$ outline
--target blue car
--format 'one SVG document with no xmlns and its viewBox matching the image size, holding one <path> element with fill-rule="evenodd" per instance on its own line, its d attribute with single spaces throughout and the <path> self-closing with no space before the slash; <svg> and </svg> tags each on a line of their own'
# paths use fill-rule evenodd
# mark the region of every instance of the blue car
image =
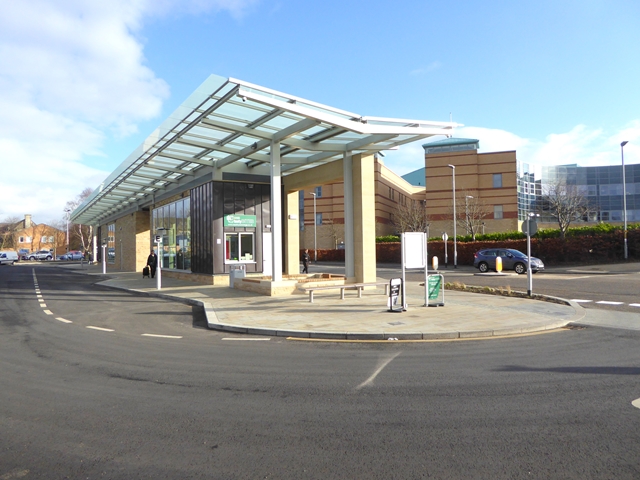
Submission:
<svg viewBox="0 0 640 480">
<path fill-rule="evenodd" d="M 490 270 L 496 270 L 496 261 L 497 257 L 501 257 L 503 270 L 513 270 L 518 274 L 526 273 L 528 260 L 527 255 L 515 249 L 507 249 L 493 248 L 478 251 L 474 255 L 474 267 L 478 268 L 481 273 L 485 273 Z M 544 264 L 539 258 L 531 257 L 531 268 L 533 274 L 544 270 Z"/>
</svg>

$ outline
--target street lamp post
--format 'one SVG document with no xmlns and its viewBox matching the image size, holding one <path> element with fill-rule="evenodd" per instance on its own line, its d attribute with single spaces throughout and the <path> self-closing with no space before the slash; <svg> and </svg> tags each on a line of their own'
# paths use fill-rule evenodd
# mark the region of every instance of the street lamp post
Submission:
<svg viewBox="0 0 640 480">
<path fill-rule="evenodd" d="M 314 213 L 313 217 L 314 229 L 314 263 L 317 263 L 317 228 L 316 207 L 316 197 L 317 197 L 316 193 L 312 192 L 311 193 L 312 197 L 313 195 L 313 209 Z"/>
<path fill-rule="evenodd" d="M 467 234 L 471 233 L 473 237 L 473 229 L 470 224 L 468 209 L 468 199 L 472 199 L 475 197 L 466 194 L 465 199 L 465 220 L 466 224 Z"/>
<path fill-rule="evenodd" d="M 455 181 L 455 166 L 450 164 L 447 166 L 452 169 L 452 182 L 453 204 L 453 245 L 454 249 L 453 254 L 454 262 L 454 268 L 457 268 L 457 241 L 456 237 L 457 237 L 456 225 L 457 221 L 456 210 L 456 204 Z"/>
<path fill-rule="evenodd" d="M 528 287 L 527 294 L 530 298 L 532 295 L 532 281 L 531 258 L 531 235 L 536 233 L 534 230 L 538 231 L 535 225 L 534 217 L 539 217 L 539 214 L 529 212 L 525 221 L 526 222 L 527 248 L 527 277 Z"/>
<path fill-rule="evenodd" d="M 66 222 L 66 252 L 69 252 L 69 222 L 71 209 L 67 208 L 63 209 L 67 215 Z"/>
<path fill-rule="evenodd" d="M 624 159 L 624 147 L 629 141 L 624 141 L 620 143 L 621 148 L 622 170 L 623 199 L 623 208 L 624 230 L 624 260 L 628 259 L 628 254 L 627 231 L 627 217 L 626 194 L 626 181 Z"/>
</svg>

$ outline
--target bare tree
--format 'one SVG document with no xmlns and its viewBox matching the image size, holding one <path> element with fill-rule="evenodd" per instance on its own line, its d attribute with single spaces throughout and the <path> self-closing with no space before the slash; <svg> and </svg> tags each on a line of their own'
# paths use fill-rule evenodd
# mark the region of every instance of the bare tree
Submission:
<svg viewBox="0 0 640 480">
<path fill-rule="evenodd" d="M 340 240 L 340 235 L 341 233 L 334 222 L 333 218 L 323 219 L 323 224 L 327 226 L 326 234 L 332 241 L 333 248 L 336 249 Z"/>
<path fill-rule="evenodd" d="M 485 219 L 489 214 L 489 209 L 476 191 L 464 190 L 456 194 L 456 225 L 465 231 L 466 234 L 472 236 L 472 240 L 475 241 L 476 236 L 481 229 Z M 451 218 L 453 218 L 453 205 L 449 209 Z"/>
<path fill-rule="evenodd" d="M 78 240 L 82 250 L 86 251 L 91 244 L 91 240 L 93 236 L 93 226 L 89 225 L 75 224 L 70 224 L 70 244 L 72 240 Z M 69 215 L 85 201 L 90 196 L 93 191 L 91 188 L 85 188 L 75 199 L 67 202 L 65 206 L 65 211 L 69 210 Z"/>
<path fill-rule="evenodd" d="M 15 228 L 16 224 L 20 221 L 19 217 L 15 216 L 7 216 L 4 220 L 0 225 L 0 248 L 5 249 L 16 249 L 17 245 Z"/>
<path fill-rule="evenodd" d="M 586 196 L 581 193 L 576 185 L 568 185 L 563 178 L 555 182 L 543 185 L 541 198 L 536 208 L 537 212 L 543 217 L 555 219 L 558 224 L 561 238 L 565 239 L 565 234 L 572 222 L 584 220 L 588 220 L 595 210 L 590 204 Z"/>
<path fill-rule="evenodd" d="M 425 202 L 422 200 L 413 200 L 408 197 L 404 204 L 398 203 L 392 219 L 392 223 L 398 232 L 428 232 L 429 220 L 426 210 Z"/>
</svg>

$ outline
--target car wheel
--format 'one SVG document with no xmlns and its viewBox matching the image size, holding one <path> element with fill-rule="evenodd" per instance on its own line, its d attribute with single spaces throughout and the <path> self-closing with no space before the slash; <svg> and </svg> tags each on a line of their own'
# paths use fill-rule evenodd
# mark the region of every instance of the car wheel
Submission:
<svg viewBox="0 0 640 480">
<path fill-rule="evenodd" d="M 522 263 L 516 263 L 514 267 L 515 272 L 518 274 L 522 274 L 526 272 L 526 269 L 524 264 Z"/>
<path fill-rule="evenodd" d="M 485 262 L 480 262 L 478 266 L 479 271 L 482 273 L 486 273 L 489 269 L 489 267 L 487 263 Z"/>
<path fill-rule="evenodd" d="M 34 261 L 35 259 L 36 258 L 32 256 L 30 257 L 29 258 L 30 261 Z"/>
<path fill-rule="evenodd" d="M 47 256 L 46 259 L 47 261 L 51 261 L 52 259 L 52 257 L 51 256 Z"/>
</svg>

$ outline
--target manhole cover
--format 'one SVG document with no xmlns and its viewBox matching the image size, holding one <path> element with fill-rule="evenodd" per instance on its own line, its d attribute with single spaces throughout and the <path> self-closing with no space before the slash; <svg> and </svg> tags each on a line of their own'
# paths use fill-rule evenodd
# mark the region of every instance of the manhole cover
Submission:
<svg viewBox="0 0 640 480">
<path fill-rule="evenodd" d="M 396 322 L 390 322 L 387 324 L 395 326 L 402 325 L 405 323 L 403 322 L 398 321 Z"/>
</svg>

